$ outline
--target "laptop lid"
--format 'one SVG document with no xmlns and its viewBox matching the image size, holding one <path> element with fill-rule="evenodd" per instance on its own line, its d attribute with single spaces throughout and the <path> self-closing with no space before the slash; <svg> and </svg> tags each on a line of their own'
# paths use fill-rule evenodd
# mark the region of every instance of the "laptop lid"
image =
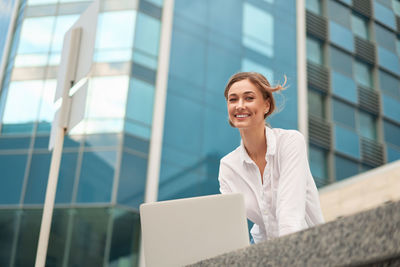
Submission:
<svg viewBox="0 0 400 267">
<path fill-rule="evenodd" d="M 215 195 L 158 202 L 142 204 L 140 208 L 142 235 L 144 247 L 145 261 L 147 267 L 158 266 L 181 266 L 190 264 L 228 252 L 249 246 L 249 239 L 247 223 L 245 212 L 244 198 L 242 194 L 221 194 Z"/>
</svg>

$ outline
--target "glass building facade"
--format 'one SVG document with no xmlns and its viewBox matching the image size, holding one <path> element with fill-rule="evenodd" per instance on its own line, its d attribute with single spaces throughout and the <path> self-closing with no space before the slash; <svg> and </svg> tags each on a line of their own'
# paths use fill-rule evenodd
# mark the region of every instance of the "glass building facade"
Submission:
<svg viewBox="0 0 400 267">
<path fill-rule="evenodd" d="M 101 0 L 91 74 L 89 80 L 85 119 L 65 138 L 47 259 L 47 266 L 137 266 L 140 233 L 139 206 L 144 201 L 152 132 L 161 130 L 153 122 L 160 53 L 164 0 Z M 239 145 L 240 136 L 228 123 L 223 91 L 229 77 L 237 71 L 256 71 L 262 73 L 274 84 L 288 77 L 288 88 L 276 96 L 279 112 L 267 119 L 270 126 L 291 129 L 299 129 L 298 112 L 296 1 L 252 0 L 175 0 L 173 7 L 171 46 L 169 53 L 169 65 L 158 188 L 158 201 L 218 193 L 219 159 Z M 399 58 L 400 8 L 399 1 L 358 1 L 315 0 L 306 2 L 306 31 L 308 94 L 309 160 L 317 185 L 322 186 L 400 158 L 400 73 Z M 23 0 L 15 2 L 17 10 L 8 54 L 2 59 L 5 63 L 0 92 L 0 222 L 0 266 L 30 266 L 34 264 L 51 155 L 47 148 L 55 109 L 53 103 L 64 34 L 92 2 L 79 0 Z M 0 14 L 0 27 L 10 23 L 10 14 Z"/>
<path fill-rule="evenodd" d="M 310 159 L 313 174 L 316 181 L 320 186 L 337 181 L 384 164 L 400 159 L 400 97 L 400 51 L 398 45 L 400 41 L 400 17 L 398 0 L 349 1 L 323 0 L 306 0 L 307 61 Z"/>
</svg>

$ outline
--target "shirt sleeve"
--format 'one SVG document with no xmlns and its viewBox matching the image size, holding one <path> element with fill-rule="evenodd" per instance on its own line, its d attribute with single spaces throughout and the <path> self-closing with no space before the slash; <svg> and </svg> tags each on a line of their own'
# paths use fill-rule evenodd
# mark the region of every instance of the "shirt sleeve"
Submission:
<svg viewBox="0 0 400 267">
<path fill-rule="evenodd" d="M 303 135 L 299 132 L 295 131 L 284 142 L 282 145 L 279 161 L 280 169 L 280 175 L 277 196 L 277 215 L 279 232 L 279 236 L 289 234 L 303 229 L 303 222 L 305 219 L 306 193 L 307 177 L 311 175 L 308 164 L 306 146 Z"/>
<path fill-rule="evenodd" d="M 232 193 L 232 191 L 224 178 L 226 175 L 225 167 L 222 161 L 220 163 L 219 174 L 218 181 L 219 179 L 220 190 L 221 194 Z"/>
</svg>

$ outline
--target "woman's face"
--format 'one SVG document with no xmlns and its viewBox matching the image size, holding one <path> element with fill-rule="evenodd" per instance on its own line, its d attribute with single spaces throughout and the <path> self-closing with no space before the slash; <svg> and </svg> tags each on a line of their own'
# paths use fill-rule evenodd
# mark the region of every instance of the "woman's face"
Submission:
<svg viewBox="0 0 400 267">
<path fill-rule="evenodd" d="M 227 102 L 228 112 L 229 118 L 234 127 L 241 128 L 249 128 L 257 126 L 264 125 L 264 115 L 269 109 L 269 101 L 264 99 L 262 94 L 258 88 L 248 80 L 246 79 L 237 82 L 232 85 L 228 92 Z"/>
</svg>

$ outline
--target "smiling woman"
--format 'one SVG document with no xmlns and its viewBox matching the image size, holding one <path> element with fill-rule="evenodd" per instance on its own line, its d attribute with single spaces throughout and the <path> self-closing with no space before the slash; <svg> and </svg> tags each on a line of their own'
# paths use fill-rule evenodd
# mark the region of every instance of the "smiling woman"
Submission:
<svg viewBox="0 0 400 267">
<path fill-rule="evenodd" d="M 224 93 L 226 99 L 230 125 L 239 129 L 242 140 L 239 147 L 221 159 L 219 177 L 220 189 L 221 193 L 242 193 L 245 198 L 247 216 L 254 224 L 251 233 L 255 243 L 291 233 L 322 223 L 323 218 L 320 206 L 318 192 L 310 171 L 307 156 L 306 146 L 303 135 L 295 130 L 273 129 L 265 126 L 265 119 L 275 111 L 275 101 L 272 93 L 284 89 L 286 78 L 284 84 L 273 87 L 263 75 L 253 72 L 243 72 L 233 75 L 229 80 Z"/>
</svg>

